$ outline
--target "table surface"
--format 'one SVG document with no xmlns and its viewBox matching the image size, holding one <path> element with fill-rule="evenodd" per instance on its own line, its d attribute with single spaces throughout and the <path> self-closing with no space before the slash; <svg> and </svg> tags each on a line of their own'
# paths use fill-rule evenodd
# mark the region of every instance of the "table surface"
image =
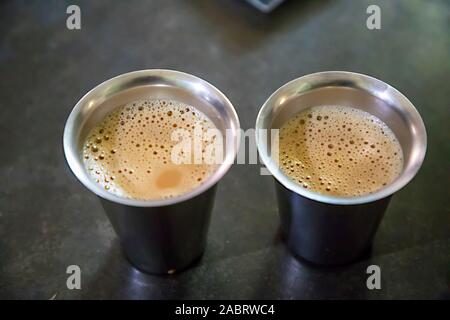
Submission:
<svg viewBox="0 0 450 320">
<path fill-rule="evenodd" d="M 133 298 L 138 299 L 190 298 L 195 299 L 310 299 L 333 298 L 379 299 L 438 298 L 448 290 L 450 279 L 449 121 L 450 117 L 450 1 L 373 1 L 289 1 L 267 16 L 243 2 L 235 0 L 173 1 L 169 0 L 135 1 L 80 1 L 82 29 L 74 31 L 66 29 L 66 7 L 75 1 L 6 1 L 0 1 L 0 208 L 0 298 L 83 299 Z M 369 74 L 394 86 L 411 99 L 423 117 L 428 133 L 428 152 L 420 173 L 409 185 L 395 195 L 376 236 L 371 254 L 357 263 L 337 268 L 317 268 L 290 256 L 279 235 L 279 222 L 272 178 L 259 175 L 260 165 L 235 165 L 219 184 L 206 251 L 201 261 L 189 270 L 172 276 L 154 276 L 143 274 L 132 268 L 122 256 L 118 241 L 97 198 L 81 185 L 69 171 L 62 152 L 62 131 L 67 116 L 80 97 L 98 83 L 121 73 L 145 68 L 170 68 L 198 75 L 221 89 L 235 105 L 244 129 L 251 128 L 261 105 L 274 90 L 291 79 L 316 71 L 345 70 Z M 368 290 L 366 269 L 371 263 L 381 266 L 382 290 Z M 80 266 L 82 273 L 82 290 L 68 290 L 66 268 L 73 264 Z M 367 6 L 374 3 L 381 7 L 381 30 L 366 29 Z"/>
</svg>

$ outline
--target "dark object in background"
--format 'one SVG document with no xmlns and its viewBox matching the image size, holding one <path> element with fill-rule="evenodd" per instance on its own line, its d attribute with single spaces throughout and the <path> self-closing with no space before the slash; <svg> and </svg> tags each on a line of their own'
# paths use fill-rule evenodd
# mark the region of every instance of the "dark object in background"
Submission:
<svg viewBox="0 0 450 320">
<path fill-rule="evenodd" d="M 286 0 L 247 0 L 248 2 L 260 10 L 264 12 L 269 12 L 276 8 L 278 6 L 283 2 Z"/>
</svg>

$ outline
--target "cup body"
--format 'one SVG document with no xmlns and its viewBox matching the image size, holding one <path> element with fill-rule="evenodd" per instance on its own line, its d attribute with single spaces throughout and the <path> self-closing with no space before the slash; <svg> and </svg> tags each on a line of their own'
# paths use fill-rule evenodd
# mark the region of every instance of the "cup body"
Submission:
<svg viewBox="0 0 450 320">
<path fill-rule="evenodd" d="M 287 245 L 294 254 L 314 263 L 322 265 L 339 265 L 355 261 L 370 245 L 391 198 L 390 196 L 379 200 L 363 204 L 345 206 L 322 203 L 300 195 L 288 189 L 275 180 L 276 191 L 282 232 Z"/>
<path fill-rule="evenodd" d="M 415 176 L 423 161 L 426 150 L 426 131 L 421 117 L 410 101 L 394 88 L 379 80 L 365 75 L 348 72 L 334 71 L 311 74 L 294 80 L 280 88 L 267 100 L 261 109 L 256 122 L 256 141 L 261 159 L 274 177 L 282 231 L 288 247 L 294 254 L 314 263 L 322 265 L 338 265 L 355 261 L 371 244 L 375 234 L 393 194 L 404 186 Z M 342 105 L 360 109 L 376 116 L 388 125 L 400 142 L 404 156 L 404 166 L 400 175 L 390 184 L 375 193 L 354 197 L 339 197 L 324 195 L 304 188 L 293 181 L 279 168 L 271 147 L 271 137 L 264 130 L 278 129 L 291 117 L 296 113 L 307 108 L 321 105 Z"/>
<path fill-rule="evenodd" d="M 144 272 L 163 274 L 183 270 L 202 255 L 206 246 L 207 233 L 216 190 L 216 186 L 213 186 L 204 192 L 188 200 L 170 205 L 157 207 L 138 207 L 128 206 L 100 198 L 104 209 L 116 233 L 119 237 L 124 254 L 133 265 Z"/>
<path fill-rule="evenodd" d="M 238 149 L 239 135 L 239 120 L 231 103 L 218 89 L 200 78 L 178 71 L 154 69 L 137 71 L 118 76 L 101 84 L 86 94 L 74 107 L 66 123 L 63 140 L 65 156 L 69 166 L 79 181 L 100 198 L 105 211 L 119 238 L 125 255 L 134 266 L 145 272 L 160 274 L 172 273 L 184 269 L 201 256 L 205 249 L 208 228 L 217 184 L 233 163 Z M 179 101 L 193 106 L 209 117 L 223 136 L 231 137 L 224 148 L 224 158 L 214 173 L 199 186 L 184 194 L 173 198 L 154 200 L 140 200 L 120 197 L 103 189 L 89 177 L 82 160 L 82 145 L 91 129 L 113 110 L 125 104 L 140 99 L 169 99 Z"/>
</svg>

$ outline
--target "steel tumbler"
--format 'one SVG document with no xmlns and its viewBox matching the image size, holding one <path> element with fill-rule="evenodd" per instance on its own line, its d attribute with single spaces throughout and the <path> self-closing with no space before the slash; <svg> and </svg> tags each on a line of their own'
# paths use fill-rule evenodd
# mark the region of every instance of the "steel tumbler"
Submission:
<svg viewBox="0 0 450 320">
<path fill-rule="evenodd" d="M 145 272 L 160 274 L 171 273 L 184 269 L 201 256 L 205 249 L 208 227 L 217 183 L 229 169 L 235 158 L 238 149 L 239 133 L 239 122 L 238 117 L 230 101 L 216 88 L 207 82 L 195 76 L 176 71 L 155 69 L 137 71 L 121 75 L 106 81 L 89 92 L 75 105 L 66 122 L 63 139 L 64 152 L 69 166 L 79 181 L 100 198 L 104 208 L 119 238 L 125 255 L 134 266 Z M 89 177 L 82 160 L 82 145 L 89 131 L 115 108 L 139 99 L 167 99 L 179 101 L 194 107 L 208 116 L 223 135 L 230 137 L 223 151 L 224 157 L 214 173 L 202 184 L 186 193 L 173 198 L 156 200 L 139 200 L 117 196 L 103 189 Z"/>
<path fill-rule="evenodd" d="M 397 90 L 384 82 L 366 75 L 349 72 L 332 71 L 312 74 L 304 76 L 287 83 L 270 96 L 259 112 L 256 123 L 256 142 L 261 159 L 274 178 L 281 224 L 281 229 L 288 246 L 294 254 L 314 263 L 322 265 L 337 265 L 351 262 L 359 258 L 365 250 L 369 248 L 392 195 L 407 184 L 417 173 L 424 159 L 427 143 L 425 127 L 419 114 L 411 102 Z M 294 114 L 310 106 L 341 105 L 360 109 L 374 115 L 386 123 L 396 136 L 402 147 L 404 158 L 404 166 L 402 172 L 394 181 L 377 192 L 355 197 L 338 197 L 321 194 L 302 187 L 288 177 L 278 166 L 273 140 L 273 135 L 267 134 L 267 130 L 278 129 Z"/>
</svg>

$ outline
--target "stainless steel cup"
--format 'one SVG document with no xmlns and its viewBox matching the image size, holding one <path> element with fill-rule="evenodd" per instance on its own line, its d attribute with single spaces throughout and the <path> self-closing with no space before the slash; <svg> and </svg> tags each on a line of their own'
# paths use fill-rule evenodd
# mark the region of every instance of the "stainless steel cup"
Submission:
<svg viewBox="0 0 450 320">
<path fill-rule="evenodd" d="M 304 76 L 287 83 L 270 96 L 261 108 L 256 121 L 256 142 L 261 159 L 275 179 L 276 190 L 281 221 L 281 228 L 288 246 L 294 254 L 314 263 L 324 265 L 335 265 L 348 263 L 358 258 L 371 244 L 375 233 L 387 207 L 392 194 L 406 185 L 417 173 L 424 159 L 427 141 L 425 127 L 419 114 L 410 101 L 394 88 L 379 80 L 365 75 L 348 72 L 321 72 Z M 320 194 L 304 188 L 293 181 L 278 167 L 276 159 L 271 155 L 272 151 L 270 133 L 267 139 L 263 129 L 278 129 L 294 114 L 305 108 L 320 105 L 342 105 L 360 109 L 375 115 L 389 126 L 400 142 L 404 156 L 404 167 L 402 173 L 389 185 L 374 193 L 356 197 L 337 197 Z"/>
<path fill-rule="evenodd" d="M 133 265 L 146 272 L 159 274 L 170 273 L 186 268 L 204 252 L 211 210 L 213 206 L 216 184 L 229 169 L 235 158 L 238 149 L 239 133 L 239 120 L 231 103 L 218 89 L 200 78 L 185 73 L 169 70 L 143 70 L 120 75 L 99 85 L 89 92 L 76 104 L 68 118 L 64 132 L 63 142 L 66 159 L 71 169 L 80 182 L 99 197 L 108 216 L 119 238 L 126 256 Z M 224 149 L 224 160 L 213 174 L 200 186 L 178 197 L 159 200 L 137 200 L 120 197 L 106 191 L 90 178 L 84 167 L 82 159 L 82 144 L 92 128 L 114 109 L 134 100 L 147 99 L 173 99 L 193 106 L 208 116 L 222 133 L 225 139 L 227 133 L 233 143 L 228 143 Z"/>
</svg>

